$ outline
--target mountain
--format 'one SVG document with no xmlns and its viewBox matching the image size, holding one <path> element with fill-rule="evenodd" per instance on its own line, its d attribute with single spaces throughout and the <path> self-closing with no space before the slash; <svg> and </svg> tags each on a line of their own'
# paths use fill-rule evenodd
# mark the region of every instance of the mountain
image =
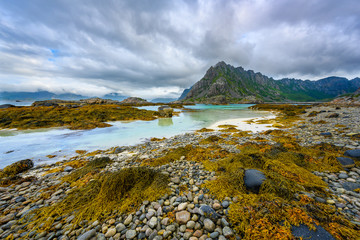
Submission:
<svg viewBox="0 0 360 240">
<path fill-rule="evenodd" d="M 69 100 L 75 100 L 86 99 L 90 97 L 76 94 L 69 93 L 57 94 L 46 91 L 28 92 L 8 92 L 4 91 L 6 92 L 0 92 L 0 100 L 7 100 L 11 101 L 20 100 L 24 101 L 28 100 L 36 100 L 38 101 L 54 99 Z M 121 101 L 127 98 L 127 96 L 124 96 L 117 93 L 109 93 L 102 97 L 102 98 L 106 99 L 110 99 L 114 100 Z"/>
<path fill-rule="evenodd" d="M 280 102 L 297 101 L 301 102 L 312 101 L 322 101 L 334 98 L 342 94 L 354 92 L 360 85 L 360 79 L 358 78 L 351 80 L 339 77 L 330 77 L 322 79 L 316 81 L 292 79 L 285 78 L 280 80 L 275 80 L 260 73 L 256 73 L 251 70 L 245 70 L 241 67 L 236 68 L 223 62 L 220 62 L 209 68 L 203 78 L 192 86 L 182 101 L 186 102 L 207 103 L 243 103 L 272 102 Z"/>
<path fill-rule="evenodd" d="M 172 102 L 178 99 L 174 98 L 156 98 L 154 99 L 153 99 L 149 102 L 158 103 L 167 103 Z"/>
<path fill-rule="evenodd" d="M 187 88 L 189 89 L 185 89 L 181 95 L 178 99 L 179 100 L 180 100 L 184 99 L 189 92 L 191 88 Z"/>
<path fill-rule="evenodd" d="M 121 101 L 129 97 L 127 96 L 126 96 L 116 93 L 110 93 L 105 95 L 101 98 L 106 99 L 110 99 L 114 100 Z"/>
<path fill-rule="evenodd" d="M 54 98 L 65 100 L 77 100 L 85 98 L 89 98 L 84 96 L 76 94 L 68 93 L 61 94 L 57 94 L 46 91 L 40 91 L 36 92 L 0 92 L 0 99 L 3 100 L 13 100 L 11 101 L 18 100 L 43 100 L 56 99 Z"/>
</svg>

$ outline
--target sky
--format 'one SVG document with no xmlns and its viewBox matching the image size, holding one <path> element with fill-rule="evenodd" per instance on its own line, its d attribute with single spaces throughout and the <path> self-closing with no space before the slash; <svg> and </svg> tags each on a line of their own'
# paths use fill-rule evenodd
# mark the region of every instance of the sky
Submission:
<svg viewBox="0 0 360 240">
<path fill-rule="evenodd" d="M 342 76 L 351 79 L 360 76 L 360 0 L 354 0 L 181 0 L 103 0 L 30 0 L 0 1 L 0 91 L 32 91 L 43 90 L 59 93 L 68 92 L 90 96 L 100 96 L 113 92 L 129 96 L 137 96 L 149 99 L 159 97 L 178 97 L 184 89 L 189 87 L 202 78 L 209 67 L 222 60 L 236 67 L 241 66 L 277 79 L 285 77 L 317 80 L 329 76 Z"/>
</svg>

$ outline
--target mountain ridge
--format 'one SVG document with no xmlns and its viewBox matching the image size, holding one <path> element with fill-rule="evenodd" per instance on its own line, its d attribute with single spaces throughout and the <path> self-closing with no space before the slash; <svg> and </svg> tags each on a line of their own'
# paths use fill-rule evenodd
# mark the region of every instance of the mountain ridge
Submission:
<svg viewBox="0 0 360 240">
<path fill-rule="evenodd" d="M 206 103 L 246 103 L 269 102 L 280 102 L 297 101 L 301 102 L 316 101 L 322 101 L 334 98 L 340 95 L 353 92 L 360 87 L 360 79 L 356 78 L 352 80 L 345 78 L 332 76 L 315 81 L 285 78 L 277 80 L 252 70 L 246 70 L 241 67 L 234 67 L 222 61 L 208 69 L 203 78 L 196 82 L 181 101 L 185 102 Z"/>
</svg>

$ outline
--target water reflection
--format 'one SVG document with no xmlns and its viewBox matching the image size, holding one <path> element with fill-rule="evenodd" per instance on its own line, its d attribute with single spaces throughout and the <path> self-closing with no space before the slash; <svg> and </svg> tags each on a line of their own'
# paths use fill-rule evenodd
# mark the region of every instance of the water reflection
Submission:
<svg viewBox="0 0 360 240">
<path fill-rule="evenodd" d="M 170 126 L 174 124 L 172 118 L 159 118 L 158 121 L 158 126 L 165 127 Z"/>
</svg>

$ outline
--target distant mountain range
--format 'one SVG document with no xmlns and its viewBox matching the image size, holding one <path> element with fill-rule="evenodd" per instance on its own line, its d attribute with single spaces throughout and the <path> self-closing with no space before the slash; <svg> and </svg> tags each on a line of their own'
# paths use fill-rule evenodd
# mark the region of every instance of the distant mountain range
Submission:
<svg viewBox="0 0 360 240">
<path fill-rule="evenodd" d="M 224 62 L 219 62 L 214 66 L 210 67 L 202 79 L 196 83 L 189 89 L 185 89 L 179 100 L 186 102 L 205 103 L 244 103 L 269 102 L 284 102 L 295 101 L 299 102 L 320 101 L 324 101 L 332 99 L 340 95 L 355 92 L 360 86 L 360 78 L 350 79 L 339 77 L 330 77 L 322 79 L 316 81 L 292 79 L 286 78 L 279 80 L 275 80 L 260 73 L 256 73 L 251 70 L 245 70 L 241 67 L 236 68 Z"/>
<path fill-rule="evenodd" d="M 153 99 L 149 102 L 158 103 L 167 103 L 172 102 L 178 100 L 175 98 L 157 98 Z"/>
<path fill-rule="evenodd" d="M 57 94 L 46 91 L 39 91 L 35 92 L 0 92 L 0 100 L 4 100 L 15 101 L 17 100 L 22 101 L 33 101 L 37 100 L 37 101 L 54 99 L 71 100 L 77 100 L 90 98 L 90 97 L 71 93 Z M 128 96 L 124 96 L 120 94 L 116 93 L 110 93 L 102 97 L 102 98 L 107 99 L 109 99 L 121 101 L 127 98 L 128 98 Z"/>
</svg>

